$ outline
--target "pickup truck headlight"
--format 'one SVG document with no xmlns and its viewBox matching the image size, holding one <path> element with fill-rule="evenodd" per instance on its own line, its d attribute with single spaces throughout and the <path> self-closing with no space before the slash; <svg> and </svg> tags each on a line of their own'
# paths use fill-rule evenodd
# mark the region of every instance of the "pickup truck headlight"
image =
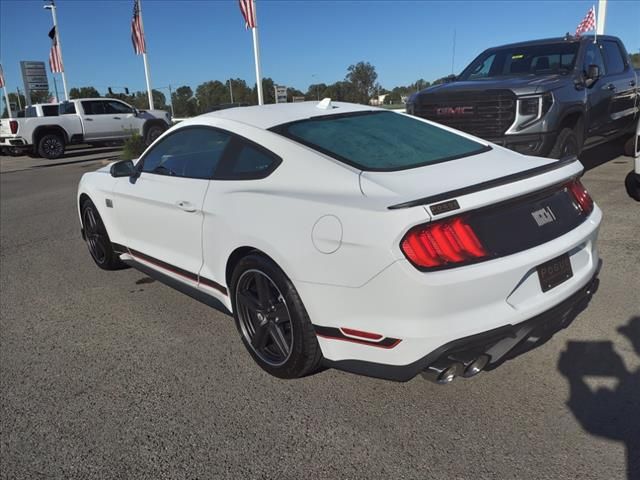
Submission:
<svg viewBox="0 0 640 480">
<path fill-rule="evenodd" d="M 529 126 L 543 117 L 550 109 L 553 103 L 553 95 L 549 92 L 541 95 L 522 97 L 518 98 L 518 115 L 516 128 L 519 130 L 528 126 Z"/>
</svg>

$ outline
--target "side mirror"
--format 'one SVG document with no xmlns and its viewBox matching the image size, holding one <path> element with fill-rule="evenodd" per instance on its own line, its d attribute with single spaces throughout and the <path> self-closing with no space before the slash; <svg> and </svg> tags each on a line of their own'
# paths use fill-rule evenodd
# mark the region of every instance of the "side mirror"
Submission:
<svg viewBox="0 0 640 480">
<path fill-rule="evenodd" d="M 133 113 L 135 117 L 138 117 L 139 116 L 139 112 L 137 108 L 133 107 Z"/>
<path fill-rule="evenodd" d="M 112 177 L 131 177 L 136 175 L 137 171 L 134 164 L 132 160 L 124 160 L 116 162 L 112 165 L 110 169 L 110 173 Z"/>
<path fill-rule="evenodd" d="M 585 84 L 588 86 L 592 85 L 600 76 L 600 70 L 598 65 L 590 64 L 588 68 L 585 79 Z"/>
</svg>

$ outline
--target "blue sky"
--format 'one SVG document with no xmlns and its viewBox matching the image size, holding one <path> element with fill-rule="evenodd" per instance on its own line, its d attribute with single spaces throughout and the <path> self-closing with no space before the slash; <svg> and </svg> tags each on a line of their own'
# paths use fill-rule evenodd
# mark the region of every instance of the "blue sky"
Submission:
<svg viewBox="0 0 640 480">
<path fill-rule="evenodd" d="M 556 36 L 573 31 L 595 0 L 551 1 L 370 1 L 366 2 L 317 0 L 301 1 L 259 0 L 257 7 L 263 75 L 283 84 L 305 91 L 309 84 L 319 82 L 331 83 L 343 79 L 350 64 L 365 60 L 375 65 L 382 86 L 388 88 L 411 83 L 420 78 L 431 80 L 451 73 L 453 32 L 457 31 L 455 69 L 458 73 L 470 60 L 487 47 L 516 41 Z M 237 1 L 143 0 L 142 5 L 153 87 L 189 85 L 193 87 L 206 80 L 239 77 L 253 85 L 255 81 L 251 33 L 245 29 Z M 144 90 L 144 72 L 142 58 L 134 55 L 130 39 L 132 0 L 57 0 L 58 16 L 64 60 L 69 86 L 94 86 L 103 93 L 108 86 L 126 86 L 134 90 Z M 50 43 L 47 34 L 52 25 L 50 12 L 42 8 L 44 2 L 35 0 L 0 0 L 0 56 L 8 87 L 13 91 L 22 84 L 19 72 L 19 60 L 47 60 Z M 609 0 L 605 32 L 621 37 L 632 53 L 640 51 L 640 1 Z"/>
</svg>

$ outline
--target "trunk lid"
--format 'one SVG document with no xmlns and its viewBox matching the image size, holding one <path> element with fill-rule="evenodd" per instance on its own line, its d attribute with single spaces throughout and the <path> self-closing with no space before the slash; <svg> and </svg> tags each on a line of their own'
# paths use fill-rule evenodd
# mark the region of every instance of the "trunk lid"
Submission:
<svg viewBox="0 0 640 480">
<path fill-rule="evenodd" d="M 374 197 L 382 196 L 387 198 L 390 206 L 412 202 L 422 199 L 438 199 L 449 192 L 455 192 L 476 185 L 484 184 L 506 178 L 515 178 L 520 175 L 528 177 L 536 169 L 550 169 L 559 161 L 552 159 L 526 156 L 492 145 L 492 149 L 480 154 L 412 169 L 389 172 L 364 171 L 360 176 L 360 186 L 364 195 Z"/>
</svg>

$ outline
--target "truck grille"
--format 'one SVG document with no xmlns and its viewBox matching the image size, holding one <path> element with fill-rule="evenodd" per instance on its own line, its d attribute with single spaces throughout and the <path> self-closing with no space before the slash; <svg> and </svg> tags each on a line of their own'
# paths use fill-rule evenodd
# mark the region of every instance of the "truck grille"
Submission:
<svg viewBox="0 0 640 480">
<path fill-rule="evenodd" d="M 510 90 L 491 90 L 482 92 L 464 92 L 423 94 L 418 97 L 414 110 L 414 115 L 448 126 L 485 139 L 494 139 L 502 136 L 515 120 L 516 98 Z"/>
</svg>

